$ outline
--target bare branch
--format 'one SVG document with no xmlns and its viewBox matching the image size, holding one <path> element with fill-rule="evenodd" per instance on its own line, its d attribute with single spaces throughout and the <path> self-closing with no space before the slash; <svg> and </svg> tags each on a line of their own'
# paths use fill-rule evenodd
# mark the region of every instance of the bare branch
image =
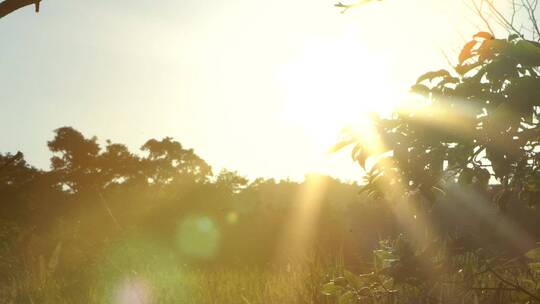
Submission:
<svg viewBox="0 0 540 304">
<path fill-rule="evenodd" d="M 480 0 L 480 4 L 479 6 L 475 0 L 472 0 L 473 7 L 475 11 L 480 18 L 484 23 L 492 36 L 495 36 L 495 34 L 486 16 L 484 15 L 482 7 L 483 5 L 484 0 Z"/>
<path fill-rule="evenodd" d="M 515 17 L 517 13 L 517 9 L 516 0 L 512 0 L 511 2 L 512 6 L 512 14 L 510 19 L 510 23 L 513 24 L 514 24 Z"/>
<path fill-rule="evenodd" d="M 36 12 L 39 12 L 39 5 L 41 1 L 42 0 L 5 0 L 1 2 L 0 3 L 0 18 L 2 18 L 18 9 L 22 8 L 29 5 L 35 5 L 35 8 Z"/>
<path fill-rule="evenodd" d="M 493 3 L 494 0 L 485 0 L 485 2 L 488 6 L 489 7 L 491 12 L 494 13 L 497 18 L 501 22 L 502 22 L 503 26 L 512 31 L 521 37 L 523 37 L 522 33 L 517 29 L 515 27 L 513 23 L 509 20 L 501 13 L 499 9 L 497 9 Z"/>
<path fill-rule="evenodd" d="M 535 36 L 539 38 L 540 40 L 540 29 L 539 29 L 535 14 L 538 5 L 538 1 L 537 0 L 533 0 L 532 2 L 529 0 L 521 0 L 522 3 L 526 10 L 532 25 L 534 29 L 533 36 L 534 40 Z"/>
<path fill-rule="evenodd" d="M 536 295 L 532 293 L 528 290 L 520 286 L 519 284 L 510 282 L 510 281 L 504 278 L 498 273 L 489 267 L 488 270 L 491 273 L 503 283 L 510 286 L 515 289 L 515 290 L 523 293 L 529 296 L 529 297 L 537 302 L 540 302 L 540 298 Z"/>
</svg>

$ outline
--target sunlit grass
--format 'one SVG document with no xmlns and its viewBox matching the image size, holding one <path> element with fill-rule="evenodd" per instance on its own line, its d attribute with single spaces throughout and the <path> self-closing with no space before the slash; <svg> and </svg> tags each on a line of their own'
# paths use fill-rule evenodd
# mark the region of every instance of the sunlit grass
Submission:
<svg viewBox="0 0 540 304">
<path fill-rule="evenodd" d="M 158 271 L 145 270 L 138 272 L 125 269 L 109 269 L 116 273 L 116 280 L 108 281 L 97 281 L 72 293 L 74 282 L 65 282 L 53 275 L 43 280 L 39 271 L 17 275 L 10 285 L 0 286 L 0 296 L 9 303 L 78 303 L 99 304 L 103 303 L 122 304 L 187 303 L 193 304 L 228 303 L 233 304 L 243 303 L 247 304 L 264 303 L 331 303 L 330 299 L 321 294 L 320 286 L 343 271 L 342 265 L 307 259 L 301 264 L 291 264 L 264 268 L 250 267 L 202 269 L 183 266 L 174 266 Z"/>
</svg>

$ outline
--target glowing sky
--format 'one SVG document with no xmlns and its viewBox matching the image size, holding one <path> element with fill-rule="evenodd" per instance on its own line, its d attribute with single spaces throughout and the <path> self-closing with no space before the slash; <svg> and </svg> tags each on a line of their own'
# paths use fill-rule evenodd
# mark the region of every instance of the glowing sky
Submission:
<svg viewBox="0 0 540 304">
<path fill-rule="evenodd" d="M 54 128 L 71 125 L 85 134 L 126 144 L 134 151 L 148 139 L 171 136 L 195 151 L 217 169 L 227 167 L 250 177 L 302 177 L 305 172 L 319 172 L 347 179 L 359 177 L 360 171 L 351 161 L 346 153 L 331 155 L 325 153 L 334 142 L 341 127 L 355 120 L 367 111 L 388 111 L 421 73 L 447 65 L 441 49 L 454 59 L 459 48 L 477 29 L 472 15 L 459 0 L 391 0 L 373 3 L 341 15 L 332 0 L 220 0 L 139 0 L 121 1 L 43 0 L 41 12 L 37 15 L 28 7 L 0 20 L 0 143 L 0 152 L 22 150 L 33 165 L 48 168 L 46 141 L 52 138 Z"/>
</svg>

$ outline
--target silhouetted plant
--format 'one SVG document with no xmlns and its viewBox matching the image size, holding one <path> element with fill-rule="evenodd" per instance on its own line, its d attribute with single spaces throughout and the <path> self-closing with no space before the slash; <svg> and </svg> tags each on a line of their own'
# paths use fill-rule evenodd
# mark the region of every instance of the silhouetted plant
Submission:
<svg viewBox="0 0 540 304">
<path fill-rule="evenodd" d="M 439 70 L 421 75 L 411 90 L 426 98 L 416 103 L 408 105 L 388 118 L 375 117 L 372 123 L 376 134 L 375 147 L 371 147 L 363 142 L 362 134 L 349 133 L 338 148 L 348 145 L 354 145 L 352 157 L 367 169 L 365 190 L 372 195 L 384 196 L 383 190 L 392 187 L 406 195 L 419 193 L 430 202 L 435 202 L 437 193 L 441 193 L 442 183 L 456 181 L 463 185 L 475 184 L 482 188 L 486 188 L 490 180 L 501 185 L 501 189 L 497 195 L 497 203 L 503 208 L 514 193 L 530 205 L 536 204 L 540 185 L 540 175 L 537 150 L 540 145 L 539 127 L 540 101 L 540 76 L 538 70 L 540 63 L 540 44 L 512 35 L 505 39 L 496 39 L 486 32 L 479 32 L 464 46 L 459 57 L 459 63 L 453 71 Z M 374 160 L 372 164 L 366 165 L 367 158 Z"/>
</svg>

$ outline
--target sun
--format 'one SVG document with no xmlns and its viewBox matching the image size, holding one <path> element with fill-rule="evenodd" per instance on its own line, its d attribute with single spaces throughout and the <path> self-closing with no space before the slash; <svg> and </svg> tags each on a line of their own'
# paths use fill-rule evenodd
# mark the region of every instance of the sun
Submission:
<svg viewBox="0 0 540 304">
<path fill-rule="evenodd" d="M 293 126 L 301 128 L 319 149 L 326 149 L 336 143 L 340 130 L 347 126 L 366 123 L 363 122 L 370 113 L 376 113 L 386 115 L 394 109 L 400 99 L 399 87 L 393 82 L 390 66 L 384 56 L 374 50 L 364 46 L 356 34 L 346 34 L 340 37 L 328 38 L 312 38 L 306 41 L 301 55 L 280 69 L 280 78 L 285 94 L 285 106 L 283 110 L 283 118 Z"/>
</svg>

